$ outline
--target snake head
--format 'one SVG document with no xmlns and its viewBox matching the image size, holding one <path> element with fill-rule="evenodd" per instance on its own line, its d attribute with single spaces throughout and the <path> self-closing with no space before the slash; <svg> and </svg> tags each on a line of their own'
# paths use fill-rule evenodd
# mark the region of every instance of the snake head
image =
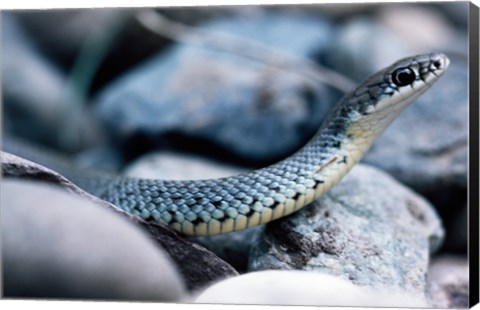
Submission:
<svg viewBox="0 0 480 310">
<path fill-rule="evenodd" d="M 388 114 L 394 111 L 400 111 L 431 86 L 445 71 L 449 65 L 449 60 L 446 55 L 439 53 L 433 53 L 414 56 L 401 59 L 385 69 L 380 71 L 366 79 L 354 92 L 355 102 L 350 103 L 357 107 L 357 111 L 363 115 L 377 113 L 384 110 L 388 110 Z"/>
<path fill-rule="evenodd" d="M 442 53 L 430 53 L 404 58 L 381 70 L 369 77 L 354 90 L 344 96 L 324 122 L 330 131 L 347 130 L 351 136 L 360 136 L 370 141 L 379 135 L 397 117 L 399 113 L 438 80 L 449 66 L 449 58 Z M 332 126 L 328 124 L 344 124 L 341 126 Z M 343 121 L 348 119 L 348 126 Z"/>
</svg>

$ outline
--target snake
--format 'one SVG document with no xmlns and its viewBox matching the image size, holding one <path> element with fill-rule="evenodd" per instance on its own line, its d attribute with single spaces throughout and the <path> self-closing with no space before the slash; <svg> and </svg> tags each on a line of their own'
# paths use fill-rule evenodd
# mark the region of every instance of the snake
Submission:
<svg viewBox="0 0 480 310">
<path fill-rule="evenodd" d="M 67 177 L 83 189 L 148 222 L 167 226 L 178 232 L 188 236 L 205 236 L 238 231 L 261 224 L 265 224 L 296 212 L 320 197 L 341 180 L 364 155 L 376 139 L 397 117 L 400 113 L 442 76 L 449 65 L 449 58 L 441 53 L 429 53 L 403 58 L 367 78 L 354 89 L 343 96 L 334 106 L 325 118 L 318 131 L 308 143 L 289 157 L 269 166 L 256 170 L 224 178 L 196 180 L 171 180 L 149 179 L 122 176 L 84 175 L 73 173 Z"/>
</svg>

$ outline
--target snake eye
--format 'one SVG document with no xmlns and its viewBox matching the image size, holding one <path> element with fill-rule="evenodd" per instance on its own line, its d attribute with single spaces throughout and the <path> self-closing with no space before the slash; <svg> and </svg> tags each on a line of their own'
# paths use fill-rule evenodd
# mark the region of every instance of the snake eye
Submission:
<svg viewBox="0 0 480 310">
<path fill-rule="evenodd" d="M 403 86 L 411 84 L 414 81 L 416 77 L 414 71 L 409 68 L 399 68 L 394 71 L 392 75 L 392 79 L 394 83 L 398 86 Z"/>
</svg>

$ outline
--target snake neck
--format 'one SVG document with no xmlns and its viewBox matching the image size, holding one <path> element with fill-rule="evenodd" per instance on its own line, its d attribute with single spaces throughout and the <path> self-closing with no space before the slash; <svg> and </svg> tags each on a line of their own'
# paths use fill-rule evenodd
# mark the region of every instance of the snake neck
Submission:
<svg viewBox="0 0 480 310">
<path fill-rule="evenodd" d="M 353 122 L 351 117 L 344 115 L 338 111 L 334 111 L 329 117 L 328 121 L 311 140 L 310 142 L 290 158 L 286 160 L 291 164 L 293 162 L 302 168 L 297 172 L 307 180 L 312 180 L 315 182 L 314 193 L 306 199 L 306 204 L 321 196 L 344 177 L 356 163 L 358 163 L 371 146 L 374 140 L 379 133 L 372 133 L 368 126 L 360 122 Z"/>
</svg>

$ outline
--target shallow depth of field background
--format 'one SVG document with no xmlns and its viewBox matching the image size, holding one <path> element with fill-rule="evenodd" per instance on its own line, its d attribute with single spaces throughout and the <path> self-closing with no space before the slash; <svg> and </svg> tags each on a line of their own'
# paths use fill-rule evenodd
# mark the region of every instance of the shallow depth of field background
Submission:
<svg viewBox="0 0 480 310">
<path fill-rule="evenodd" d="M 402 57 L 437 51 L 447 54 L 451 61 L 450 68 L 442 79 L 406 110 L 374 145 L 362 163 L 378 168 L 425 199 L 438 214 L 442 231 L 432 235 L 439 240 L 435 250 L 421 249 L 426 256 L 417 266 L 428 264 L 429 268 L 411 276 L 423 283 L 417 285 L 397 284 L 408 291 L 415 288 L 435 307 L 463 307 L 468 297 L 467 230 L 468 74 L 468 2 L 421 4 L 335 4 L 323 5 L 116 9 L 93 9 L 2 12 L 2 125 L 4 141 L 20 141 L 68 156 L 80 167 L 148 178 L 177 179 L 194 179 L 226 176 L 266 166 L 293 154 L 313 136 L 327 113 L 343 94 L 374 72 Z M 236 237 L 230 236 L 195 240 L 219 256 L 241 274 L 263 269 L 283 269 L 255 259 L 265 254 L 253 240 L 263 233 L 262 228 Z M 378 288 L 366 270 L 356 270 L 352 283 Z M 320 266 L 324 273 L 346 278 L 331 267 Z M 378 199 L 390 191 L 386 189 L 372 192 Z M 206 287 L 196 282 L 185 287 L 200 290 Z M 409 227 L 409 223 L 389 224 L 390 218 L 382 224 Z M 402 267 L 394 272 L 408 272 Z M 351 232 L 362 236 L 364 231 Z"/>
</svg>

